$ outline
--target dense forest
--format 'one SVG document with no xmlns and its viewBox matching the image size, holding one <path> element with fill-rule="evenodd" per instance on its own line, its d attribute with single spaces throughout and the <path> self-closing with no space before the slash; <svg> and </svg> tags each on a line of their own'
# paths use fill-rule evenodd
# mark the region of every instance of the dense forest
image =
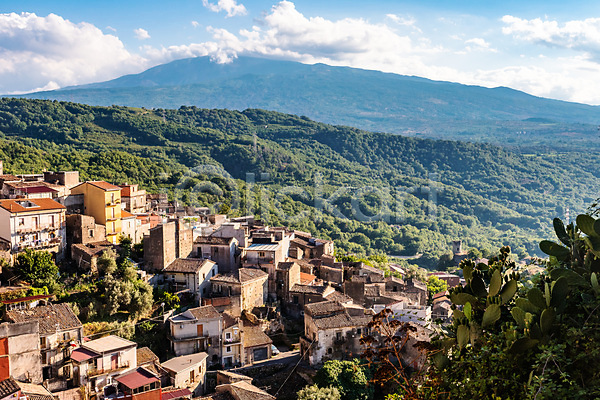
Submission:
<svg viewBox="0 0 600 400">
<path fill-rule="evenodd" d="M 4 161 L 5 173 L 38 173 L 44 170 L 79 170 L 83 179 L 102 179 L 115 183 L 138 183 L 150 192 L 164 191 L 183 204 L 212 207 L 214 211 L 227 211 L 232 215 L 256 214 L 271 225 L 287 225 L 333 239 L 342 251 L 361 254 L 378 253 L 407 256 L 425 253 L 420 262 L 434 268 L 438 257 L 449 252 L 451 240 L 462 239 L 467 248 L 492 249 L 509 244 L 519 256 L 538 252 L 537 242 L 551 231 L 548 221 L 567 210 L 584 211 L 600 191 L 600 178 L 596 167 L 600 157 L 592 153 L 583 157 L 578 153 L 543 153 L 521 154 L 491 145 L 415 138 L 362 131 L 357 129 L 314 122 L 305 117 L 253 109 L 243 111 L 211 110 L 185 106 L 175 110 L 91 106 L 66 102 L 5 98 L 0 100 L 0 158 Z"/>
</svg>

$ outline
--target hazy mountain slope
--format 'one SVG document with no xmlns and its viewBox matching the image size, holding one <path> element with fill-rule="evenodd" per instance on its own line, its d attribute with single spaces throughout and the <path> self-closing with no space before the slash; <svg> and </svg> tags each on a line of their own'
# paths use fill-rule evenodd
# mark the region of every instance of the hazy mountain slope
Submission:
<svg viewBox="0 0 600 400">
<path fill-rule="evenodd" d="M 324 122 L 358 127 L 369 130 L 454 138 L 462 136 L 467 139 L 506 142 L 505 138 L 510 137 L 524 143 L 537 144 L 561 142 L 565 131 L 585 144 L 597 142 L 595 126 L 600 120 L 600 107 L 540 98 L 507 88 L 486 88 L 344 67 L 334 67 L 321 64 L 307 65 L 294 62 L 241 57 L 230 64 L 214 64 L 206 57 L 176 61 L 155 67 L 139 74 L 125 76 L 111 81 L 54 91 L 31 94 L 24 97 L 65 100 L 97 105 L 122 105 L 152 108 L 177 108 L 182 105 L 193 105 L 205 108 L 224 108 L 242 110 L 248 108 L 260 108 L 306 116 Z M 493 125 L 493 133 L 489 132 L 488 125 Z"/>
</svg>

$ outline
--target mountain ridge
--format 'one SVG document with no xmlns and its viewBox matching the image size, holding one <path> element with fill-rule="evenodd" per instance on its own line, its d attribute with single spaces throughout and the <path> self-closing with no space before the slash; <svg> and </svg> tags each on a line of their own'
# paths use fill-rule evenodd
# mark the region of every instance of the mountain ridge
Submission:
<svg viewBox="0 0 600 400">
<path fill-rule="evenodd" d="M 600 121 L 600 107 L 539 97 L 506 87 L 488 88 L 370 70 L 315 64 L 311 65 L 295 62 L 246 57 L 240 57 L 229 64 L 214 64 L 206 56 L 174 61 L 154 67 L 139 74 L 128 75 L 104 82 L 24 95 L 18 97 L 62 100 L 102 106 L 118 105 L 138 107 L 173 109 L 185 105 L 209 108 L 242 110 L 256 108 L 307 116 L 312 119 L 327 123 L 358 127 L 365 130 L 466 140 L 480 140 L 482 131 L 485 140 L 504 144 L 506 137 L 542 144 L 550 139 L 551 143 L 565 142 L 561 136 L 566 130 L 585 142 L 581 147 L 594 143 L 589 135 Z M 521 130 L 536 134 L 534 139 L 515 136 Z M 536 120 L 555 121 L 556 126 L 550 126 Z M 474 130 L 464 138 L 461 134 Z M 514 122 L 521 123 L 515 129 Z"/>
</svg>

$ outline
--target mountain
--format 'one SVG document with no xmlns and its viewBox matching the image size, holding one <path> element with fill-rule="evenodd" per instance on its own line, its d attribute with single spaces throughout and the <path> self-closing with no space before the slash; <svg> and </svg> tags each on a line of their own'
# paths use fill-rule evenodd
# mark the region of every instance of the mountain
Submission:
<svg viewBox="0 0 600 400">
<path fill-rule="evenodd" d="M 467 248 L 493 249 L 507 243 L 518 253 L 537 253 L 539 238 L 551 236 L 551 220 L 569 208 L 573 215 L 583 210 L 600 194 L 600 155 L 593 153 L 523 154 L 493 145 L 406 137 L 314 122 L 306 117 L 253 109 L 243 111 L 215 110 L 186 107 L 151 110 L 116 106 L 104 107 L 53 101 L 18 99 L 0 99 L 0 157 L 7 173 L 39 172 L 43 170 L 80 170 L 82 179 L 103 179 L 115 183 L 138 183 L 151 192 L 164 191 L 184 204 L 230 208 L 233 215 L 256 214 L 272 226 L 286 225 L 335 240 L 340 251 L 410 255 L 424 252 L 433 259 L 449 251 L 449 241 L 463 239 Z"/>
<path fill-rule="evenodd" d="M 600 119 L 600 107 L 542 98 L 504 87 L 487 88 L 353 68 L 329 66 L 322 64 L 308 65 L 295 62 L 245 57 L 240 57 L 228 64 L 215 64 L 206 57 L 179 60 L 152 68 L 139 74 L 124 76 L 110 81 L 24 95 L 28 98 L 53 99 L 97 105 L 119 105 L 150 108 L 178 108 L 182 105 L 192 105 L 204 108 L 222 108 L 239 110 L 259 108 L 306 116 L 312 119 L 334 124 L 353 126 L 368 130 L 438 138 L 450 138 L 529 146 L 557 146 L 569 148 L 597 148 L 598 144 L 596 127 Z"/>
</svg>

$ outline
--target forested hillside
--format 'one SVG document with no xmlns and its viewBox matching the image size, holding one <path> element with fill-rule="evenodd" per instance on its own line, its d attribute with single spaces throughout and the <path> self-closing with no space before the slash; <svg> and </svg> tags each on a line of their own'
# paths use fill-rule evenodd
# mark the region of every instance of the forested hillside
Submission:
<svg viewBox="0 0 600 400">
<path fill-rule="evenodd" d="M 103 179 L 116 183 L 138 183 L 151 192 L 167 190 L 170 196 L 188 204 L 212 206 L 216 209 L 229 209 L 233 216 L 253 212 L 272 225 L 285 224 L 336 240 L 338 247 L 349 252 L 406 255 L 425 252 L 432 258 L 448 252 L 450 240 L 463 239 L 468 247 L 489 249 L 508 244 L 517 252 L 536 252 L 539 237 L 548 236 L 552 217 L 564 214 L 567 207 L 574 213 L 585 209 L 600 192 L 600 178 L 596 167 L 600 157 L 596 154 L 581 156 L 575 153 L 523 155 L 490 145 L 411 138 L 397 135 L 379 134 L 314 122 L 307 118 L 253 109 L 243 111 L 211 110 L 183 107 L 177 110 L 95 107 L 72 103 L 4 98 L 0 102 L 0 156 L 7 172 L 19 173 L 79 169 L 82 179 Z M 225 171 L 215 173 L 202 165 L 212 165 Z"/>
</svg>

